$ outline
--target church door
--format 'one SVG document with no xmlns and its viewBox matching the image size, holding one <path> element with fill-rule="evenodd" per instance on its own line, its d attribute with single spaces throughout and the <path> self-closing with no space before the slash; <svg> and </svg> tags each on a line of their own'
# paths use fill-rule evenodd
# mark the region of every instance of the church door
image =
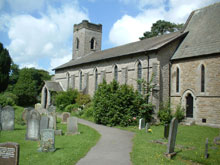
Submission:
<svg viewBox="0 0 220 165">
<path fill-rule="evenodd" d="M 193 117 L 193 98 L 191 94 L 188 94 L 186 98 L 186 117 L 194 118 Z"/>
</svg>

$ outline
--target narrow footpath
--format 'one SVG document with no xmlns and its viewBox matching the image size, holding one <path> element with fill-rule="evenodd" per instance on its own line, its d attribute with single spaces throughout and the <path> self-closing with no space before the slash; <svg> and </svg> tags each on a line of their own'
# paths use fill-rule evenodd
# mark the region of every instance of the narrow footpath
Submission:
<svg viewBox="0 0 220 165">
<path fill-rule="evenodd" d="M 101 138 L 100 139 L 97 143 L 87 154 L 87 155 L 78 162 L 77 165 L 130 165 L 132 164 L 130 160 L 130 153 L 132 150 L 132 139 L 134 135 L 134 133 L 122 130 L 115 128 L 108 127 L 96 124 L 93 123 L 82 119 L 78 119 L 78 122 L 82 124 L 87 125 L 95 129 L 101 134 Z"/>
</svg>

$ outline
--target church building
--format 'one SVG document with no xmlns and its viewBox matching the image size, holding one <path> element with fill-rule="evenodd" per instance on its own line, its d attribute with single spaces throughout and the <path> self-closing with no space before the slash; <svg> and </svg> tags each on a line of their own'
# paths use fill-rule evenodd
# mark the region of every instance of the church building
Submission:
<svg viewBox="0 0 220 165">
<path fill-rule="evenodd" d="M 155 87 L 152 92 L 151 101 L 155 106 L 155 111 L 157 114 L 160 104 L 167 101 L 171 102 L 172 108 L 181 103 L 185 110 L 186 119 L 193 123 L 212 126 L 216 127 L 220 127 L 220 29 L 220 2 L 207 7 L 193 11 L 186 22 L 184 28 L 180 31 L 154 37 L 101 51 L 102 33 L 102 25 L 91 23 L 85 20 L 78 24 L 74 25 L 73 36 L 73 48 L 72 59 L 68 62 L 55 68 L 55 75 L 52 81 L 47 81 L 42 90 L 42 106 L 45 108 L 50 105 L 50 91 L 65 91 L 70 88 L 75 89 L 92 96 L 100 83 L 105 80 L 109 83 L 114 79 L 121 84 L 127 84 L 132 86 L 140 92 L 143 92 L 142 86 L 136 80 L 143 79 L 148 83 L 153 77 L 153 83 Z"/>
</svg>

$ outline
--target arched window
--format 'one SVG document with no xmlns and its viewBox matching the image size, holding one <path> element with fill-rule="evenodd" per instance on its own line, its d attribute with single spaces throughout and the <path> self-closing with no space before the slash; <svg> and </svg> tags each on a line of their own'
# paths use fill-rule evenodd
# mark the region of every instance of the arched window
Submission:
<svg viewBox="0 0 220 165">
<path fill-rule="evenodd" d="M 98 86 L 98 72 L 96 67 L 95 72 L 95 90 L 97 90 Z"/>
<path fill-rule="evenodd" d="M 117 82 L 118 80 L 118 68 L 116 64 L 114 67 L 114 78 Z"/>
<path fill-rule="evenodd" d="M 76 49 L 79 49 L 79 40 L 80 39 L 76 38 Z"/>
<path fill-rule="evenodd" d="M 92 38 L 91 41 L 90 45 L 91 44 L 90 46 L 91 50 L 95 50 L 95 38 Z"/>
<path fill-rule="evenodd" d="M 79 78 L 79 89 L 82 90 L 82 71 L 80 71 Z"/>
<path fill-rule="evenodd" d="M 142 78 L 142 66 L 140 62 L 138 62 L 137 69 L 138 78 L 137 76 L 138 80 L 139 80 L 143 79 Z M 141 81 L 138 81 L 138 91 L 141 92 L 142 88 L 142 86 L 140 82 Z"/>
<path fill-rule="evenodd" d="M 205 69 L 204 65 L 201 65 L 201 92 L 205 92 Z"/>
<path fill-rule="evenodd" d="M 179 77 L 180 79 L 179 72 L 179 68 L 177 66 L 176 73 L 176 92 L 179 92 Z"/>
</svg>

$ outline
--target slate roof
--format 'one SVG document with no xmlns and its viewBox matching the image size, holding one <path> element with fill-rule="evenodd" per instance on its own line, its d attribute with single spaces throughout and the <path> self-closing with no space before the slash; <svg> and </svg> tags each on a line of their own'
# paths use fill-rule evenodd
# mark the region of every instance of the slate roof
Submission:
<svg viewBox="0 0 220 165">
<path fill-rule="evenodd" d="M 192 57 L 202 56 L 216 53 L 220 53 L 220 3 L 216 3 L 216 4 L 211 5 L 204 8 L 193 11 L 187 22 L 185 27 L 184 32 L 189 32 L 177 50 L 172 58 L 172 60 L 187 58 Z"/>
<path fill-rule="evenodd" d="M 157 50 L 165 45 L 178 38 L 186 35 L 187 34 L 182 32 L 178 31 L 180 32 L 175 32 L 159 36 L 135 42 L 120 46 L 105 50 L 92 53 L 78 59 L 72 60 L 52 70 L 56 70 L 68 67 L 84 64 L 97 61 L 104 60 L 105 60 L 118 57 L 123 56 L 134 54 L 141 52 L 152 51 Z"/>
<path fill-rule="evenodd" d="M 64 91 L 63 90 L 59 82 L 49 81 L 45 81 L 45 84 L 48 90 L 51 91 L 58 91 L 56 92 L 60 91 Z"/>
</svg>

